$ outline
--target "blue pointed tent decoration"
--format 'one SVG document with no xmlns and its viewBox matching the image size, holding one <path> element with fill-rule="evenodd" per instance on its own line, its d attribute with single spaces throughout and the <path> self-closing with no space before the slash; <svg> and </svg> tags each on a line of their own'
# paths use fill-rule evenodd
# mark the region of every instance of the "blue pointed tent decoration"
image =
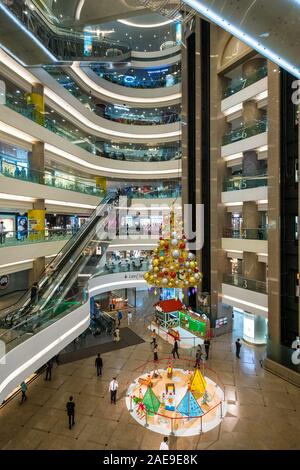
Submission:
<svg viewBox="0 0 300 470">
<path fill-rule="evenodd" d="M 177 407 L 176 411 L 181 414 L 188 417 L 198 417 L 204 414 L 203 410 L 202 409 L 196 400 L 191 390 L 187 390 L 187 391 Z"/>
</svg>

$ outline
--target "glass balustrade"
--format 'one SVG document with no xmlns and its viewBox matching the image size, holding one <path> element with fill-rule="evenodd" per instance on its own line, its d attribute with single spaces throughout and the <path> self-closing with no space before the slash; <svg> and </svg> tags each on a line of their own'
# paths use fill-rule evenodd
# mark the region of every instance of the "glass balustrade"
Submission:
<svg viewBox="0 0 300 470">
<path fill-rule="evenodd" d="M 170 144 L 159 145 L 150 147 L 142 144 L 115 144 L 109 141 L 99 140 L 99 138 L 90 135 L 79 129 L 73 124 L 62 117 L 51 108 L 47 107 L 44 114 L 38 113 L 35 108 L 34 104 L 28 103 L 24 92 L 23 94 L 17 89 L 6 91 L 6 106 L 61 137 L 76 145 L 94 155 L 112 159 L 128 161 L 167 161 L 181 158 L 181 149 L 180 142 L 174 145 Z"/>
<path fill-rule="evenodd" d="M 181 82 L 181 63 L 160 69 L 146 70 L 148 69 L 138 68 L 125 70 L 121 73 L 118 71 L 108 71 L 103 65 L 97 64 L 91 64 L 90 66 L 95 73 L 101 78 L 118 85 L 129 88 L 148 89 L 163 88 L 173 86 Z"/>
<path fill-rule="evenodd" d="M 109 274 L 125 272 L 134 272 L 139 271 L 143 272 L 148 270 L 149 263 L 149 259 L 139 259 L 133 258 L 133 259 L 110 263 L 108 262 L 97 271 L 95 275 L 96 276 L 106 275 Z"/>
<path fill-rule="evenodd" d="M 245 139 L 253 136 L 267 131 L 268 129 L 268 124 L 266 120 L 260 120 L 262 121 L 258 121 L 251 125 L 247 126 L 242 126 L 227 133 L 223 136 L 223 138 L 222 145 L 226 145 Z"/>
<path fill-rule="evenodd" d="M 224 98 L 226 98 L 240 91 L 258 81 L 266 77 L 268 73 L 267 66 L 264 66 L 258 70 L 254 73 L 246 77 L 241 77 L 237 80 L 235 80 L 228 86 L 224 92 Z"/>
<path fill-rule="evenodd" d="M 66 73 L 60 67 L 48 66 L 44 67 L 51 76 L 63 87 L 75 97 L 91 111 L 102 118 L 128 125 L 158 125 L 175 123 L 181 121 L 181 110 L 180 105 L 175 105 L 166 107 L 162 107 L 153 109 L 149 108 L 132 108 L 127 105 L 106 104 L 99 99 L 86 92 Z"/>
<path fill-rule="evenodd" d="M 255 176 L 238 176 L 230 178 L 227 179 L 224 184 L 223 190 L 226 191 L 235 191 L 239 190 L 255 188 L 267 186 L 268 184 L 268 179 L 267 175 L 259 175 Z"/>
<path fill-rule="evenodd" d="M 16 165 L 7 165 L 6 162 L 9 161 L 10 157 L 2 154 L 0 154 L 0 171 L 3 176 L 44 185 L 57 188 L 89 195 L 104 197 L 105 192 L 90 181 L 85 181 L 73 175 L 63 174 L 66 176 L 59 175 L 46 170 L 42 171 L 31 169 Z"/>
<path fill-rule="evenodd" d="M 267 283 L 265 282 L 249 279 L 237 274 L 224 274 L 223 279 L 223 283 L 238 287 L 249 290 L 257 292 L 266 294 L 267 292 Z"/>
<path fill-rule="evenodd" d="M 253 228 L 255 229 L 249 228 L 245 229 L 227 228 L 224 230 L 223 237 L 226 238 L 230 238 L 260 240 L 267 240 L 267 228 L 261 227 L 263 228 Z"/>
<path fill-rule="evenodd" d="M 44 242 L 49 242 L 64 241 L 68 240 L 76 233 L 77 229 L 68 229 L 62 228 L 56 229 L 34 230 L 25 229 L 21 231 L 6 231 L 4 226 L 4 231 L 0 233 L 0 249 L 5 247 L 25 245 Z"/>
<path fill-rule="evenodd" d="M 152 190 L 147 192 L 137 191 L 128 191 L 127 195 L 129 198 L 136 199 L 143 199 L 164 198 L 174 198 L 181 197 L 181 191 L 180 187 L 168 190 L 160 189 Z"/>
</svg>

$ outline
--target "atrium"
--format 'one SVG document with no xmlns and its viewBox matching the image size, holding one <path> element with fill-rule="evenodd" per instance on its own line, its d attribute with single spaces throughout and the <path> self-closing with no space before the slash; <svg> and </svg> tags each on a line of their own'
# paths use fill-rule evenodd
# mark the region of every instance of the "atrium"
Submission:
<svg viewBox="0 0 300 470">
<path fill-rule="evenodd" d="M 299 110 L 300 48 L 300 1 L 257 1 L 189 0 L 0 0 L 0 449 L 14 456 L 14 451 L 99 451 L 104 463 L 129 464 L 115 459 L 148 451 L 185 458 L 184 463 L 195 463 L 187 451 L 200 458 L 204 451 L 300 451 L 300 378 L 299 231 L 300 191 L 298 165 L 300 142 Z"/>
</svg>

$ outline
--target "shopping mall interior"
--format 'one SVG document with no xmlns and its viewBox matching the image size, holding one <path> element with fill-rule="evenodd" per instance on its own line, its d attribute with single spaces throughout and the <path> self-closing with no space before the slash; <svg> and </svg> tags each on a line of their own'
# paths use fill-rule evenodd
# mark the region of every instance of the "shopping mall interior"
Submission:
<svg viewBox="0 0 300 470">
<path fill-rule="evenodd" d="M 300 60 L 299 55 L 300 1 L 272 0 L 272 9 L 267 1 L 177 0 L 0 0 L 0 450 L 196 451 L 213 450 L 300 450 L 300 379 L 299 230 L 300 192 L 298 165 L 300 142 L 299 109 Z"/>
</svg>

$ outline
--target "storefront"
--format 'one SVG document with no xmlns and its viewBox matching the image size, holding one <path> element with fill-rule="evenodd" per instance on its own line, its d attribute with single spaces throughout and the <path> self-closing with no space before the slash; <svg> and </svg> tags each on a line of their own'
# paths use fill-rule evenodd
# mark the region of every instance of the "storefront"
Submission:
<svg viewBox="0 0 300 470">
<path fill-rule="evenodd" d="M 253 314 L 237 308 L 233 308 L 233 332 L 236 337 L 241 337 L 247 342 L 256 345 L 261 345 L 266 344 L 267 340 L 268 328 L 268 321 L 265 317 Z"/>
</svg>

